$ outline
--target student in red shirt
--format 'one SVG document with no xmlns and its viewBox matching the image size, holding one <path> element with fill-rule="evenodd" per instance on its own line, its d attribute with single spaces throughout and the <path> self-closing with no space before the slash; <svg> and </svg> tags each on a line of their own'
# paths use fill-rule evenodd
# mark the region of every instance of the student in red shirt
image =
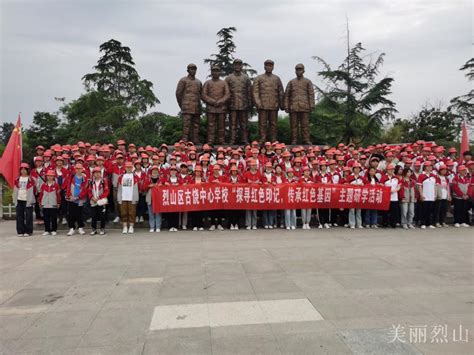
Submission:
<svg viewBox="0 0 474 355">
<path fill-rule="evenodd" d="M 469 216 L 468 212 L 469 206 L 469 192 L 470 178 L 467 174 L 467 169 L 465 165 L 460 165 L 457 169 L 457 173 L 452 182 L 452 187 L 454 206 L 454 225 L 456 228 L 463 227 L 469 227 Z"/>
<path fill-rule="evenodd" d="M 61 202 L 61 191 L 59 186 L 55 180 L 55 173 L 53 169 L 49 169 L 46 173 L 46 181 L 41 187 L 38 201 L 43 211 L 44 221 L 44 227 L 45 231 L 43 234 L 44 236 L 49 235 L 55 236 L 57 233 L 57 220 L 58 208 Z"/>
<path fill-rule="evenodd" d="M 255 159 L 251 159 L 249 163 L 249 170 L 244 173 L 243 180 L 245 183 L 258 185 L 261 184 L 262 177 L 257 168 L 257 162 Z M 245 217 L 247 230 L 257 230 L 257 210 L 246 210 L 246 215 Z"/>
</svg>

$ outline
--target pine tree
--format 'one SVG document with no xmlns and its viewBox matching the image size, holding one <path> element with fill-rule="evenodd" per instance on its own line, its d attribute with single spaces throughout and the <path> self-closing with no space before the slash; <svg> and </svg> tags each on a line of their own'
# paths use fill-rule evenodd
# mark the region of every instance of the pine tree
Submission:
<svg viewBox="0 0 474 355">
<path fill-rule="evenodd" d="M 131 51 L 129 47 L 124 46 L 118 41 L 112 39 L 100 45 L 100 50 L 103 54 L 94 68 L 96 72 L 84 75 L 83 79 L 85 87 L 89 91 L 95 90 L 105 95 L 105 97 L 117 104 L 123 105 L 134 110 L 137 113 L 145 113 L 147 109 L 152 107 L 159 102 L 153 92 L 153 84 L 147 80 L 141 79 L 135 68 L 135 64 L 131 55 Z"/>
<path fill-rule="evenodd" d="M 385 54 L 381 53 L 373 62 L 371 58 L 367 63 L 363 54 L 365 50 L 361 43 L 357 43 L 354 47 L 350 48 L 349 35 L 349 30 L 347 30 L 347 55 L 343 63 L 335 70 L 331 69 L 330 65 L 319 56 L 312 57 L 324 66 L 324 70 L 318 72 L 326 85 L 325 89 L 315 84 L 317 91 L 323 98 L 343 112 L 341 126 L 342 132 L 339 138 L 340 142 L 349 143 L 353 142 L 358 143 L 365 140 L 376 129 L 380 129 L 384 121 L 391 119 L 396 111 L 394 102 L 387 98 L 391 92 L 391 86 L 394 79 L 386 76 L 380 80 L 377 79 Z"/>
<path fill-rule="evenodd" d="M 234 34 L 237 30 L 236 27 L 226 27 L 218 31 L 216 35 L 220 39 L 216 42 L 218 49 L 218 53 L 214 54 L 211 54 L 209 58 L 204 59 L 204 63 L 209 65 L 211 68 L 214 64 L 220 66 L 223 77 L 230 75 L 233 71 L 233 62 L 235 58 L 234 54 L 236 50 L 236 46 L 234 42 Z M 256 71 L 247 63 L 243 62 L 243 72 L 247 74 L 249 77 L 256 76 Z"/>
<path fill-rule="evenodd" d="M 474 89 L 471 89 L 467 94 L 455 97 L 450 101 L 451 105 L 448 107 L 448 111 L 455 112 L 464 119 L 474 123 Z M 474 80 L 474 58 L 470 58 L 460 69 L 462 71 L 466 70 L 468 71 L 465 75 L 468 79 L 470 81 Z"/>
</svg>

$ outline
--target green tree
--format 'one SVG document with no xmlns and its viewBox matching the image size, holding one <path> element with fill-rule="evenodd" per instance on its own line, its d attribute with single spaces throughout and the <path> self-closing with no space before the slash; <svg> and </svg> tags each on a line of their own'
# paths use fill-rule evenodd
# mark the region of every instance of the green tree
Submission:
<svg viewBox="0 0 474 355">
<path fill-rule="evenodd" d="M 327 86 L 325 88 L 315 85 L 317 91 L 323 99 L 328 101 L 324 105 L 330 108 L 330 112 L 335 118 L 334 122 L 330 124 L 330 129 L 334 130 L 333 135 L 337 133 L 336 142 L 353 143 L 357 144 L 371 140 L 374 131 L 380 131 L 382 124 L 393 116 L 396 111 L 394 102 L 388 99 L 394 78 L 387 77 L 377 80 L 384 58 L 384 53 L 380 54 L 376 59 L 367 61 L 363 54 L 365 50 L 361 43 L 357 43 L 354 47 L 350 48 L 348 39 L 347 55 L 344 61 L 337 69 L 333 70 L 327 62 L 320 57 L 312 57 L 324 66 L 324 70 L 317 72 Z"/>
<path fill-rule="evenodd" d="M 91 91 L 95 90 L 103 94 L 109 100 L 113 102 L 117 105 L 123 105 L 130 109 L 132 114 L 144 113 L 150 108 L 159 102 L 153 92 L 153 84 L 147 80 L 141 79 L 135 68 L 135 64 L 131 55 L 131 51 L 129 47 L 124 46 L 118 41 L 112 39 L 100 45 L 100 50 L 103 54 L 98 61 L 94 68 L 96 72 L 84 75 L 83 80 L 87 91 Z"/>
<path fill-rule="evenodd" d="M 216 35 L 220 39 L 216 42 L 218 50 L 218 53 L 214 54 L 211 54 L 209 58 L 204 59 L 204 63 L 209 65 L 209 67 L 216 65 L 220 65 L 222 72 L 222 76 L 227 76 L 233 72 L 233 62 L 235 58 L 234 55 L 236 48 L 234 41 L 234 33 L 238 29 L 235 27 L 226 27 L 218 31 Z M 255 76 L 257 72 L 247 63 L 243 62 L 242 66 L 245 73 L 250 77 Z"/>
<path fill-rule="evenodd" d="M 454 112 L 459 115 L 461 119 L 465 119 L 471 122 L 474 122 L 474 89 L 471 89 L 467 94 L 455 97 L 450 101 L 450 105 L 447 110 Z M 470 58 L 460 69 L 462 71 L 467 70 L 467 73 L 465 75 L 468 79 L 470 81 L 474 80 L 474 58 Z"/>
<path fill-rule="evenodd" d="M 176 142 L 181 138 L 182 134 L 180 125 L 176 125 L 177 118 L 163 113 L 156 112 L 145 115 L 138 120 L 133 120 L 128 122 L 121 128 L 115 132 L 115 139 L 122 138 L 126 140 L 142 146 L 149 145 L 158 146 L 163 143 Z"/>
<path fill-rule="evenodd" d="M 458 138 L 460 130 L 459 117 L 447 110 L 443 109 L 441 105 L 435 106 L 427 103 L 420 111 L 408 120 L 398 119 L 394 122 L 394 125 L 385 132 L 383 136 L 389 143 L 408 142 L 412 142 L 417 140 L 434 141 L 442 145 L 452 145 Z"/>
<path fill-rule="evenodd" d="M 6 145 L 8 142 L 10 138 L 12 132 L 15 127 L 15 124 L 11 122 L 5 122 L 0 125 L 0 143 L 4 145 Z"/>
<path fill-rule="evenodd" d="M 33 117 L 33 121 L 29 128 L 24 131 L 26 137 L 26 141 L 29 146 L 33 148 L 38 145 L 42 145 L 48 147 L 56 143 L 62 143 L 59 139 L 59 134 L 60 120 L 58 116 L 54 113 L 42 112 L 35 112 Z"/>
</svg>

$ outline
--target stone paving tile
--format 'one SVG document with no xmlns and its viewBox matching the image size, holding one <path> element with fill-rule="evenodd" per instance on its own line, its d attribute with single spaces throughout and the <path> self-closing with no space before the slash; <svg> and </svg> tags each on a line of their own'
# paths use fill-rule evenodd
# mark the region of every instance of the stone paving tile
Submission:
<svg viewBox="0 0 474 355">
<path fill-rule="evenodd" d="M 61 236 L 45 238 L 37 234 L 31 238 L 16 238 L 13 222 L 0 222 L 0 353 L 11 354 L 31 353 L 54 354 L 239 354 L 264 353 L 273 354 L 335 354 L 381 352 L 385 353 L 472 354 L 474 276 L 472 229 L 458 229 L 408 232 L 400 230 L 354 231 L 341 228 L 293 232 L 277 231 L 196 233 L 188 232 L 151 234 L 139 228 L 135 235 L 125 238 L 114 228 L 103 238 Z M 155 306 L 241 302 L 294 300 L 306 298 L 325 320 L 149 331 Z M 469 343 L 425 344 L 409 344 L 393 351 L 382 338 L 395 324 L 409 328 L 420 324 L 467 328 L 471 337 Z M 282 315 L 277 306 L 275 317 Z"/>
</svg>

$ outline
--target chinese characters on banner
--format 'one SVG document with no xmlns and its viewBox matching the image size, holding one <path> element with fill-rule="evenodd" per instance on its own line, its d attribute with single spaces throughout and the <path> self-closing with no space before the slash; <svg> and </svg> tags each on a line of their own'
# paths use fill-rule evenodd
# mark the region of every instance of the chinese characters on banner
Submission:
<svg viewBox="0 0 474 355">
<path fill-rule="evenodd" d="M 355 208 L 379 210 L 388 210 L 390 202 L 390 188 L 383 186 L 365 186 L 318 184 L 284 184 L 272 185 L 238 184 L 222 183 L 217 184 L 182 185 L 174 186 L 157 186 L 153 188 L 152 193 L 153 210 L 157 212 L 181 212 L 203 210 L 265 210 L 319 208 Z"/>
</svg>

